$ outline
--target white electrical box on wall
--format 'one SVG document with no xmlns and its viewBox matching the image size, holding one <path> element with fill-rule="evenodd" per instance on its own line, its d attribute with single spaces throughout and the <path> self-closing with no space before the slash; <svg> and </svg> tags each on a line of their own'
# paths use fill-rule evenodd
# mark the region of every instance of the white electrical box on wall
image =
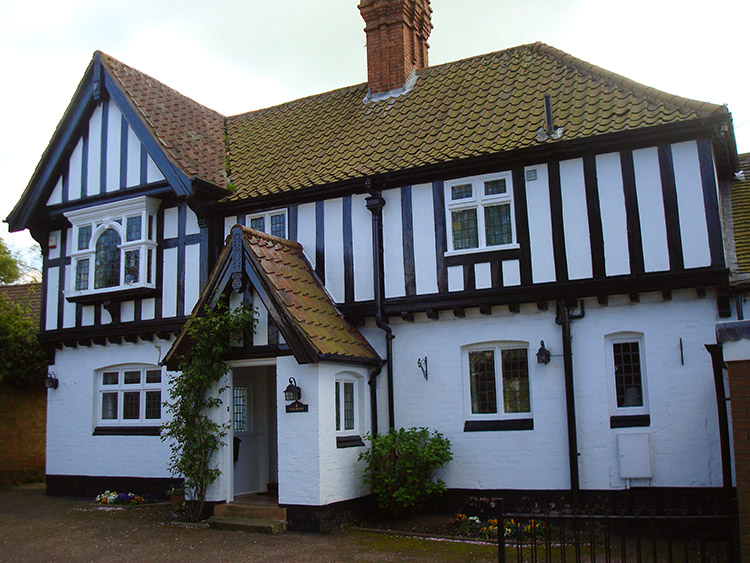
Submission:
<svg viewBox="0 0 750 563">
<path fill-rule="evenodd" d="M 617 436 L 620 474 L 621 479 L 648 479 L 652 478 L 652 469 L 650 447 L 650 435 L 647 431 L 638 433 L 622 433 Z"/>
</svg>

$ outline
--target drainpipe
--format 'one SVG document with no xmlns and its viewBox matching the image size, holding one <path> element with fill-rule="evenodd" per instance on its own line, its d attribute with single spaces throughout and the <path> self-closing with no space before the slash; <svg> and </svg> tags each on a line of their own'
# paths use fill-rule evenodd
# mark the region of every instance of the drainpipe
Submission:
<svg viewBox="0 0 750 563">
<path fill-rule="evenodd" d="M 376 391 L 377 387 L 377 378 L 382 370 L 383 364 L 379 364 L 372 372 L 368 381 L 370 392 L 371 427 L 371 434 L 374 436 L 378 434 L 377 402 L 377 395 Z"/>
<path fill-rule="evenodd" d="M 369 179 L 366 179 L 366 188 L 370 196 L 366 198 L 366 206 L 372 215 L 373 272 L 375 307 L 375 319 L 377 327 L 385 332 L 386 348 L 386 357 L 385 361 L 388 387 L 388 400 L 389 428 L 395 428 L 394 413 L 392 345 L 394 337 L 391 327 L 387 324 L 384 312 L 384 261 L 382 212 L 385 202 L 380 191 L 372 189 Z M 371 383 L 371 393 L 375 389 Z"/>
<path fill-rule="evenodd" d="M 574 505 L 578 504 L 580 487 L 576 422 L 572 352 L 572 344 L 571 325 L 573 320 L 580 319 L 585 316 L 584 302 L 580 301 L 580 313 L 576 315 L 570 314 L 570 308 L 566 300 L 559 300 L 557 304 L 556 323 L 561 326 L 562 332 L 566 403 L 570 478 L 570 488 Z"/>
</svg>

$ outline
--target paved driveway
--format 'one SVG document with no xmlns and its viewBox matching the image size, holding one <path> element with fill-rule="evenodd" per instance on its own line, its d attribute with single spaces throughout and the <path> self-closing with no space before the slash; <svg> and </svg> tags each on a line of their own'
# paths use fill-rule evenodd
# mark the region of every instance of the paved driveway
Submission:
<svg viewBox="0 0 750 563">
<path fill-rule="evenodd" d="M 155 508 L 127 509 L 100 509 L 83 500 L 45 496 L 43 485 L 25 485 L 19 487 L 0 489 L 0 561 L 208 561 L 212 562 L 229 561 L 399 561 L 495 561 L 498 553 L 492 547 L 398 537 L 347 530 L 324 535 L 289 532 L 274 536 L 202 529 L 187 529 L 170 526 L 168 512 Z"/>
</svg>

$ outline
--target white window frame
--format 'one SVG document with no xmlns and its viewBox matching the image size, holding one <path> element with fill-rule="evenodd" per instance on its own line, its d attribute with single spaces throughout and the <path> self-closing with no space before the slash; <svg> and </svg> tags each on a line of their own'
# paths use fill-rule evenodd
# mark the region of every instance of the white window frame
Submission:
<svg viewBox="0 0 750 563">
<path fill-rule="evenodd" d="M 167 375 L 164 369 L 158 365 L 142 364 L 121 364 L 98 369 L 94 373 L 96 390 L 95 399 L 94 413 L 95 427 L 161 426 L 165 419 L 165 409 L 163 404 L 167 397 Z M 139 392 L 139 418 L 124 419 L 124 396 L 125 392 Z M 146 395 L 148 391 L 160 391 L 160 418 L 146 418 Z M 104 396 L 108 393 L 117 393 L 117 418 L 103 418 L 103 408 Z M 124 374 L 131 371 L 140 371 L 140 382 L 136 384 L 124 384 Z M 118 379 L 117 384 L 103 384 L 104 373 L 118 372 Z M 148 371 L 159 371 L 161 375 L 159 383 L 147 383 L 146 379 Z"/>
<path fill-rule="evenodd" d="M 531 354 L 528 341 L 493 341 L 468 345 L 462 348 L 462 368 L 464 387 L 464 401 L 467 420 L 495 420 L 528 419 L 533 418 L 532 369 Z M 502 350 L 525 349 L 527 354 L 527 372 L 529 392 L 529 412 L 509 413 L 504 412 L 502 369 Z M 487 351 L 494 351 L 494 368 L 496 400 L 496 413 L 472 413 L 470 360 L 469 356 L 470 352 Z"/>
<path fill-rule="evenodd" d="M 73 297 L 139 288 L 156 288 L 156 253 L 157 212 L 160 204 L 160 200 L 144 196 L 105 204 L 96 207 L 66 212 L 65 215 L 73 226 L 70 247 L 71 264 L 66 285 L 66 297 Z M 120 237 L 121 242 L 118 248 L 120 252 L 119 285 L 100 288 L 94 288 L 95 280 L 96 244 L 100 236 L 108 229 L 114 229 Z M 140 250 L 139 271 L 139 280 L 135 282 L 125 283 L 125 253 L 134 250 Z M 88 288 L 76 290 L 76 279 L 77 265 L 80 260 L 88 260 Z M 141 237 L 133 241 L 127 241 L 127 218 L 141 216 Z M 91 228 L 91 236 L 87 248 L 78 250 L 79 231 L 86 226 Z M 149 264 L 149 250 L 151 250 L 150 281 L 148 280 Z M 152 221 L 151 237 L 149 237 L 149 220 Z"/>
<path fill-rule="evenodd" d="M 346 372 L 336 374 L 333 392 L 334 414 L 334 430 L 336 427 L 336 386 L 339 385 L 341 390 L 339 400 L 340 430 L 335 430 L 336 437 L 357 436 L 361 436 L 362 398 L 361 385 L 362 377 L 352 373 Z M 345 414 L 344 407 L 344 384 L 349 383 L 353 385 L 353 420 L 354 428 L 345 430 L 344 425 Z"/>
<path fill-rule="evenodd" d="M 609 334 L 605 336 L 605 350 L 606 354 L 609 403 L 611 415 L 615 416 L 628 415 L 636 415 L 649 414 L 649 405 L 644 340 L 643 333 L 627 331 Z M 617 403 L 615 369 L 614 350 L 614 345 L 620 343 L 629 343 L 634 342 L 638 343 L 639 352 L 641 383 L 641 388 L 643 399 L 643 406 L 618 407 Z"/>
<path fill-rule="evenodd" d="M 253 219 L 264 218 L 264 228 L 263 232 L 270 235 L 271 217 L 274 216 L 282 215 L 284 219 L 284 236 L 280 237 L 285 239 L 288 238 L 288 220 L 286 207 L 281 209 L 278 209 L 250 215 L 246 215 L 246 225 L 251 228 L 251 222 Z"/>
<path fill-rule="evenodd" d="M 517 240 L 512 177 L 510 171 L 455 179 L 444 182 L 445 196 L 447 250 L 446 255 L 453 255 L 468 254 L 491 250 L 514 249 L 519 247 Z M 488 246 L 486 240 L 485 219 L 484 208 L 504 204 L 509 205 L 510 211 L 512 242 L 505 244 Z M 454 250 L 454 244 L 452 226 L 452 212 L 465 210 L 476 209 L 478 238 L 478 247 Z M 489 181 L 505 179 L 506 192 L 501 194 L 484 195 L 484 183 Z M 456 200 L 451 199 L 453 186 L 472 184 L 472 196 Z"/>
</svg>

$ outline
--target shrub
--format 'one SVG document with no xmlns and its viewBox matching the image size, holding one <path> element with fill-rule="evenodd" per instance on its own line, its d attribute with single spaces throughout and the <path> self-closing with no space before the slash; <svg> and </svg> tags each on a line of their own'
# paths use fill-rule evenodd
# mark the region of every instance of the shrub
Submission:
<svg viewBox="0 0 750 563">
<path fill-rule="evenodd" d="M 364 481 L 370 485 L 379 507 L 391 515 L 399 517 L 412 515 L 422 509 L 427 499 L 445 492 L 445 483 L 441 480 L 434 480 L 436 471 L 452 459 L 449 440 L 437 431 L 431 433 L 427 428 L 411 428 L 407 430 L 402 428 L 398 430 L 392 429 L 387 433 L 364 437 L 371 442 L 371 448 L 360 454 L 359 459 L 364 459 L 367 464 Z"/>
</svg>

